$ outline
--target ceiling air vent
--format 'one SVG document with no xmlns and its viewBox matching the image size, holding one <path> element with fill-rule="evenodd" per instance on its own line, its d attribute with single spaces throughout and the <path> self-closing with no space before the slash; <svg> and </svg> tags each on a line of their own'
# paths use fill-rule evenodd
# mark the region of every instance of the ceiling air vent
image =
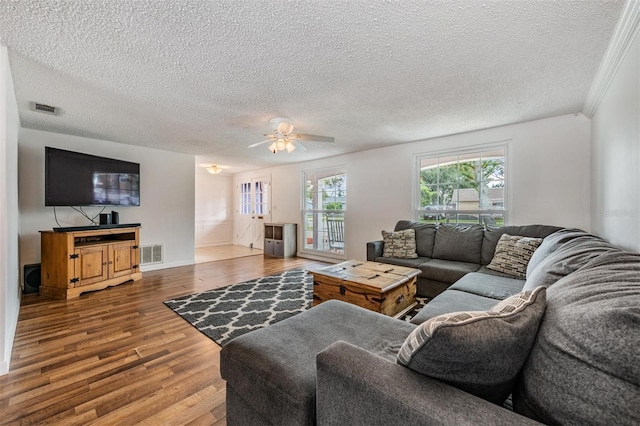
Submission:
<svg viewBox="0 0 640 426">
<path fill-rule="evenodd" d="M 44 104 L 33 102 L 32 101 L 31 106 L 34 111 L 45 113 L 52 115 L 57 115 L 59 108 L 52 106 Z"/>
</svg>

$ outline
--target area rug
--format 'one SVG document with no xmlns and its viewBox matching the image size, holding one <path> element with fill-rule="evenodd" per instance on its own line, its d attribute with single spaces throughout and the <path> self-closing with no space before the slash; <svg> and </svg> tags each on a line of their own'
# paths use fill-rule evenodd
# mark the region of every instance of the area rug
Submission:
<svg viewBox="0 0 640 426">
<path fill-rule="evenodd" d="M 196 328 L 221 346 L 223 346 L 234 338 L 285 319 L 311 308 L 313 297 L 313 276 L 302 269 L 295 269 L 264 277 L 217 289 L 165 301 L 166 305 Z M 430 299 L 417 297 L 418 304 L 399 319 L 409 321 Z"/>
<path fill-rule="evenodd" d="M 313 290 L 313 276 L 301 268 L 217 289 L 165 301 L 166 305 L 200 331 L 220 345 L 223 346 L 234 338 L 249 332 L 269 325 L 290 317 L 310 308 L 312 304 Z"/>
</svg>

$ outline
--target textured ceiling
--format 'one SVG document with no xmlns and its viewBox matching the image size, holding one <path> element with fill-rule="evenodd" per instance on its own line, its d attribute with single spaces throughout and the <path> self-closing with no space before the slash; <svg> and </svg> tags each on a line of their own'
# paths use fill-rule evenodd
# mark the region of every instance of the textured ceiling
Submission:
<svg viewBox="0 0 640 426">
<path fill-rule="evenodd" d="M 0 0 L 0 43 L 8 46 L 21 122 L 24 127 L 200 155 L 206 160 L 226 166 L 229 172 L 307 160 L 580 111 L 623 6 L 622 1 L 584 0 L 443 1 L 439 0 L 311 0 L 307 1 L 191 0 L 63 0 Z M 270 154 L 265 145 L 250 149 L 249 144 L 263 140 L 271 117 L 290 117 L 295 125 L 294 131 L 335 137 L 335 144 L 306 142 L 307 152 Z M 61 107 L 61 114 L 55 117 L 29 110 L 30 101 Z"/>
</svg>

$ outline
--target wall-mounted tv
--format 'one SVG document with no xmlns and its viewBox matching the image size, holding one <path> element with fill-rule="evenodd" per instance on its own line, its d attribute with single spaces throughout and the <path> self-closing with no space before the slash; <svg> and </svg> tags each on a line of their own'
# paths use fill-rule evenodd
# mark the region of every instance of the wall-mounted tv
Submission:
<svg viewBox="0 0 640 426">
<path fill-rule="evenodd" d="M 140 168 L 138 163 L 107 158 L 49 147 L 45 147 L 45 206 L 140 206 Z"/>
</svg>

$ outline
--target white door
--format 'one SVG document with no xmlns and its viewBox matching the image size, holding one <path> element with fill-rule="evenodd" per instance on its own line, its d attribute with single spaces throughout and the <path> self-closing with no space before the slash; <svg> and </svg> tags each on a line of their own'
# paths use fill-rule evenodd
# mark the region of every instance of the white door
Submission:
<svg viewBox="0 0 640 426">
<path fill-rule="evenodd" d="M 236 237 L 238 245 L 252 246 L 259 249 L 263 249 L 264 237 L 264 223 L 270 222 L 271 214 L 270 201 L 271 195 L 269 178 L 263 177 L 261 178 L 253 178 L 248 182 L 240 183 L 238 188 L 240 197 L 240 204 L 237 217 L 238 229 Z"/>
</svg>

